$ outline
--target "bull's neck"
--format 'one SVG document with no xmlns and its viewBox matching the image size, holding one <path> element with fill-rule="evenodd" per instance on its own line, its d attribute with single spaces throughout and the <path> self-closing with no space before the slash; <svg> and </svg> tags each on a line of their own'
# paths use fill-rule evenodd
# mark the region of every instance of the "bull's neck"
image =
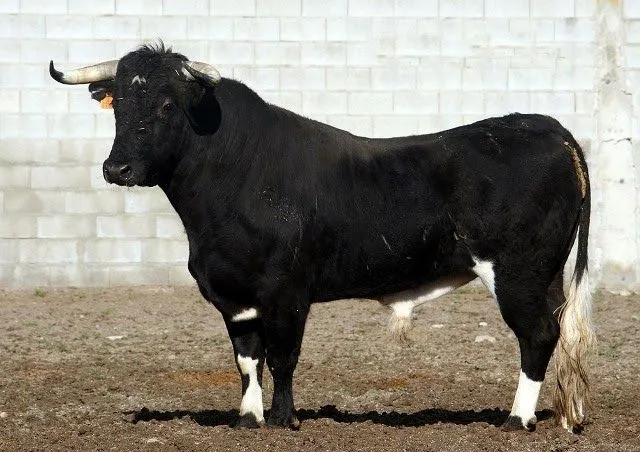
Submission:
<svg viewBox="0 0 640 452">
<path fill-rule="evenodd" d="M 190 130 L 186 130 L 181 151 L 181 156 L 169 180 L 161 186 L 182 221 L 189 236 L 202 234 L 204 229 L 214 227 L 220 217 L 234 205 L 233 201 L 240 189 L 254 157 L 256 135 L 255 131 L 260 128 L 259 118 L 268 114 L 269 106 L 252 91 L 244 85 L 233 80 L 223 79 L 216 91 L 216 98 L 221 106 L 222 118 L 220 126 L 214 135 L 199 136 Z"/>
</svg>

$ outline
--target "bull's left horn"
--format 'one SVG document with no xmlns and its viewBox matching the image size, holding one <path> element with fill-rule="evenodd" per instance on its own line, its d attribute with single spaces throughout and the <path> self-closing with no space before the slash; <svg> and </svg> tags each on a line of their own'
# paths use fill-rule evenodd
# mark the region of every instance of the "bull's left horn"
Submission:
<svg viewBox="0 0 640 452">
<path fill-rule="evenodd" d="M 95 82 L 115 79 L 116 71 L 119 60 L 112 60 L 89 66 L 68 71 L 64 73 L 56 70 L 52 61 L 50 61 L 49 70 L 51 77 L 58 82 L 65 84 L 85 84 Z"/>
<path fill-rule="evenodd" d="M 212 66 L 206 63 L 199 62 L 193 61 L 185 61 L 184 63 L 186 71 L 184 71 L 187 78 L 193 80 L 196 78 L 203 78 L 207 81 L 214 85 L 219 83 L 221 79 L 220 73 Z"/>
</svg>

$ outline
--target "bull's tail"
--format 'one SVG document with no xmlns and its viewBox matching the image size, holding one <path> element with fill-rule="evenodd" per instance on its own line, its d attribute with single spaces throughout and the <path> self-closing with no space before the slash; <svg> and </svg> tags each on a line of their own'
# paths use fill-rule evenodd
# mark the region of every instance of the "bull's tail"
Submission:
<svg viewBox="0 0 640 452">
<path fill-rule="evenodd" d="M 554 403 L 556 419 L 565 428 L 571 431 L 579 431 L 585 419 L 585 411 L 589 404 L 590 386 L 586 368 L 586 359 L 589 351 L 595 347 L 596 340 L 591 321 L 592 301 L 589 285 L 588 264 L 588 240 L 590 217 L 590 192 L 586 167 L 582 153 L 572 148 L 573 153 L 579 153 L 579 161 L 576 165 L 576 170 L 582 190 L 583 200 L 579 218 L 577 239 L 572 246 L 577 246 L 577 251 L 575 269 L 569 287 L 565 303 L 559 309 L 560 337 L 556 350 L 555 364 L 557 383 L 554 396 Z"/>
</svg>

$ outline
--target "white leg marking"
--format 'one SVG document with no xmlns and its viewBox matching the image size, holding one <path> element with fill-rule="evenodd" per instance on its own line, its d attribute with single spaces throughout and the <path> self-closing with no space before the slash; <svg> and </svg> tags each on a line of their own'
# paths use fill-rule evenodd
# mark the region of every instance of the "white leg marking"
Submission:
<svg viewBox="0 0 640 452">
<path fill-rule="evenodd" d="M 493 262 L 486 260 L 481 260 L 477 258 L 472 256 L 472 258 L 475 264 L 471 269 L 482 281 L 483 283 L 488 289 L 494 298 L 497 300 L 496 296 L 495 287 L 495 274 L 493 268 Z"/>
<path fill-rule="evenodd" d="M 257 422 L 261 423 L 264 422 L 262 390 L 258 382 L 257 371 L 258 359 L 253 359 L 249 357 L 244 357 L 241 355 L 237 355 L 237 363 L 242 374 L 249 377 L 249 383 L 245 393 L 243 395 L 240 407 L 240 416 L 251 413 L 255 416 Z"/>
<path fill-rule="evenodd" d="M 247 308 L 232 316 L 231 320 L 232 322 L 236 322 L 250 320 L 255 319 L 259 317 L 259 314 L 256 308 Z"/>
<path fill-rule="evenodd" d="M 534 424 L 538 421 L 535 416 L 535 411 L 542 383 L 531 380 L 520 370 L 519 382 L 511 412 L 511 416 L 518 416 L 522 421 L 524 428 L 529 424 Z"/>
</svg>

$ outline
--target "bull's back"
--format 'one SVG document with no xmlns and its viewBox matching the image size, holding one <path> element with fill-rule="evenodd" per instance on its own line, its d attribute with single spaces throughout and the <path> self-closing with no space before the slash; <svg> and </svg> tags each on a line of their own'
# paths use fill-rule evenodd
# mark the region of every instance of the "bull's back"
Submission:
<svg viewBox="0 0 640 452">
<path fill-rule="evenodd" d="M 359 139 L 355 137 L 353 148 L 345 149 L 325 176 L 314 221 L 315 264 L 318 299 L 331 299 L 352 297 L 378 297 L 421 285 L 461 265 L 449 219 L 446 214 L 444 193 L 441 188 L 440 163 L 446 150 L 431 148 L 432 139 L 425 137 L 413 137 L 379 140 Z"/>
<path fill-rule="evenodd" d="M 531 230 L 531 225 L 542 225 L 535 240 L 546 240 L 544 223 L 572 223 L 580 198 L 575 186 L 576 174 L 571 152 L 573 138 L 556 120 L 541 115 L 508 115 L 429 135 L 366 141 L 373 149 L 364 157 L 347 156 L 337 165 L 332 177 L 333 197 L 341 213 L 326 223 L 327 246 L 321 257 L 325 265 L 319 271 L 327 287 L 334 285 L 353 291 L 340 296 L 355 296 L 358 291 L 370 291 L 362 295 L 390 292 L 424 283 L 470 264 L 470 253 L 482 254 L 487 247 L 508 246 Z M 559 250 L 565 238 L 557 237 Z M 349 268 L 350 274 L 344 275 L 343 268 Z"/>
</svg>

